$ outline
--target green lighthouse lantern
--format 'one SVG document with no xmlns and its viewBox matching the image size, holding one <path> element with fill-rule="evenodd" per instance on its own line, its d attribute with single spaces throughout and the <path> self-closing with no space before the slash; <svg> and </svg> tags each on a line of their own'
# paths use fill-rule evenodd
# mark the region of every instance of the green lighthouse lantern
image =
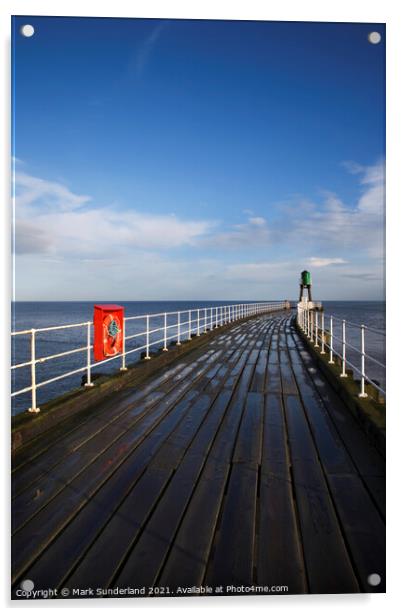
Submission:
<svg viewBox="0 0 402 616">
<path fill-rule="evenodd" d="M 311 288 L 311 274 L 308 270 L 304 270 L 301 272 L 300 287 L 300 291 L 299 302 L 301 302 L 303 297 L 303 293 L 304 289 L 307 289 L 308 293 L 308 299 L 311 303 L 312 299 Z"/>
<path fill-rule="evenodd" d="M 311 285 L 311 275 L 309 271 L 305 270 L 301 273 L 302 283 L 304 286 Z"/>
</svg>

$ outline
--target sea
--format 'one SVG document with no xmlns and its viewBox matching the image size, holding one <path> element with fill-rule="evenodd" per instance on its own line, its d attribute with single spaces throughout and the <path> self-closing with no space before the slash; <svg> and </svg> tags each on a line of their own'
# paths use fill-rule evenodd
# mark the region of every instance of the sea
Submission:
<svg viewBox="0 0 402 616">
<path fill-rule="evenodd" d="M 334 315 L 334 348 L 340 352 L 341 322 L 336 319 L 346 319 L 347 339 L 356 349 L 360 348 L 360 324 L 366 325 L 366 373 L 372 379 L 377 381 L 385 390 L 385 369 L 380 364 L 385 365 L 385 302 L 373 301 L 323 301 L 326 327 L 330 316 Z M 16 302 L 12 304 L 12 331 L 19 331 L 88 322 L 93 320 L 94 302 Z M 181 317 L 180 334 L 183 338 L 188 335 L 189 310 L 191 315 L 193 334 L 197 328 L 197 311 L 200 307 L 200 330 L 209 325 L 210 307 L 254 302 L 218 301 L 191 302 L 187 301 L 114 301 L 97 302 L 124 305 L 126 317 L 140 317 L 144 315 L 161 315 L 150 318 L 150 330 L 158 330 L 164 323 L 164 313 L 186 312 Z M 37 359 L 84 347 L 87 343 L 87 327 L 81 327 L 40 332 L 36 333 L 36 355 Z M 37 364 L 36 380 L 38 384 L 84 366 L 86 361 L 86 350 Z M 40 405 L 80 386 L 85 379 L 85 370 L 71 376 L 55 381 L 37 388 L 37 404 Z M 126 336 L 133 336 L 126 344 L 126 351 L 132 351 L 127 357 L 128 365 L 138 360 L 145 344 L 144 332 L 146 328 L 145 318 L 137 318 L 127 321 Z M 12 336 L 12 365 L 24 363 L 30 360 L 30 335 Z M 16 392 L 30 385 L 30 365 L 12 370 L 11 392 Z M 28 392 L 12 397 L 12 415 L 28 410 L 31 405 L 31 394 Z M 93 375 L 117 372 L 121 365 L 121 356 L 110 362 L 92 367 Z M 178 332 L 177 316 L 173 314 L 167 317 L 169 342 L 176 341 Z M 159 330 L 150 335 L 150 349 L 161 348 L 163 335 Z M 348 359 L 355 365 L 359 366 L 359 354 L 352 349 L 348 349 Z M 203 321 L 207 309 L 207 324 Z"/>
</svg>

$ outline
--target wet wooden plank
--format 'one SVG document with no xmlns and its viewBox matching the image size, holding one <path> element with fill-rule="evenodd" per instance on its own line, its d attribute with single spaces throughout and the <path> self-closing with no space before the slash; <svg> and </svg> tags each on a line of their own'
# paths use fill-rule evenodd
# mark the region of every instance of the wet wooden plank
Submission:
<svg viewBox="0 0 402 616">
<path fill-rule="evenodd" d="M 51 539 L 55 538 L 56 533 L 49 537 L 49 532 L 39 546 L 32 546 L 40 557 L 28 570 L 27 575 L 34 577 L 38 584 L 46 582 L 55 588 L 68 570 L 69 564 L 76 559 L 92 536 L 88 536 L 96 519 L 96 529 L 107 521 L 138 480 L 153 457 L 169 435 L 177 426 L 191 407 L 189 399 L 184 399 L 181 403 L 177 404 L 163 420 L 158 429 L 154 430 L 136 450 L 134 454 L 130 455 L 119 468 L 118 472 L 114 474 L 113 478 L 101 485 L 99 490 L 84 501 L 80 493 L 81 500 L 72 499 L 74 506 L 73 511 L 68 511 L 70 521 L 82 510 L 79 520 L 79 524 L 70 524 L 53 544 L 51 549 L 46 549 Z M 60 520 L 66 522 L 67 516 L 62 512 Z M 74 540 L 70 541 L 70 533 L 74 534 Z M 58 526 L 57 531 L 63 530 Z"/>
<path fill-rule="evenodd" d="M 250 387 L 250 391 L 257 392 L 263 392 L 265 389 L 266 373 L 268 358 L 268 350 L 261 350 L 255 367 L 255 371 L 253 379 Z"/>
<path fill-rule="evenodd" d="M 300 401 L 297 396 L 286 396 L 285 405 L 295 490 L 300 522 L 304 553 L 310 590 L 314 593 L 339 593 L 358 592 L 359 588 L 342 535 L 328 490 Z"/>
<path fill-rule="evenodd" d="M 282 390 L 283 394 L 288 395 L 297 395 L 298 393 L 296 384 L 290 364 L 284 364 L 283 361 L 280 365 L 280 372 L 281 376 Z"/>
<path fill-rule="evenodd" d="M 292 479 L 290 471 L 286 440 L 287 440 L 281 397 L 276 394 L 270 394 L 266 396 L 264 419 L 264 428 L 259 503 L 259 517 L 257 567 L 257 583 L 266 586 L 286 584 L 289 588 L 290 594 L 307 592 L 307 583 L 304 567 L 301 540 L 298 530 L 296 505 L 293 498 L 292 489 Z"/>
<path fill-rule="evenodd" d="M 57 435 L 51 431 L 41 436 L 18 452 L 20 459 L 19 464 L 15 464 L 12 474 L 13 493 L 17 494 L 38 478 L 43 472 L 51 469 L 59 459 L 78 448 L 100 431 L 104 429 L 134 405 L 146 397 L 149 398 L 155 390 L 165 382 L 169 382 L 175 374 L 185 368 L 181 363 L 180 370 L 172 370 L 163 378 L 156 379 L 143 390 L 134 390 L 123 391 L 117 403 L 115 399 L 109 400 L 104 404 L 99 405 L 95 415 L 91 414 L 87 419 L 83 417 L 81 422 L 70 429 L 63 424 L 57 427 Z"/>
<path fill-rule="evenodd" d="M 156 501 L 166 484 L 166 479 L 152 490 L 153 478 L 163 475 L 165 470 L 155 466 L 151 463 L 146 472 L 90 549 L 67 583 L 67 587 L 74 587 L 83 583 L 89 586 L 96 584 L 107 587 L 116 576 L 123 563 L 124 559 L 139 535 L 150 515 Z M 164 533 L 169 533 L 168 523 L 174 527 L 180 519 L 180 512 L 184 509 L 193 489 L 230 400 L 230 392 L 223 391 L 219 394 L 203 424 L 185 455 L 168 488 L 163 494 L 163 500 L 159 501 L 155 515 L 162 517 L 162 528 Z M 150 551 L 158 565 L 162 562 L 166 548 L 165 543 L 160 538 L 160 528 L 155 535 L 156 544 Z M 106 563 L 101 557 L 106 551 L 109 555 Z M 176 508 L 175 515 L 172 514 L 172 508 Z M 153 498 L 148 498 L 151 492 Z"/>
<path fill-rule="evenodd" d="M 231 460 L 243 412 L 245 395 L 248 390 L 252 376 L 249 364 L 244 368 L 240 381 L 213 446 L 210 451 L 203 470 L 175 538 L 160 578 L 160 583 L 176 586 L 181 585 L 200 585 L 204 579 L 220 510 L 231 465 Z"/>
<path fill-rule="evenodd" d="M 385 592 L 386 546 L 385 525 L 373 503 L 361 479 L 355 475 L 330 475 L 328 479 L 338 513 L 349 549 L 353 559 L 362 589 L 366 592 Z M 381 582 L 377 587 L 369 584 L 368 579 L 371 574 L 380 574 Z"/>
<path fill-rule="evenodd" d="M 151 444 L 154 438 L 148 435 L 157 436 L 157 440 L 163 438 L 163 430 L 159 425 L 167 414 L 165 425 L 170 423 L 169 412 L 173 410 L 173 417 L 180 419 L 180 413 L 185 411 L 190 401 L 197 397 L 198 392 L 194 385 L 193 379 L 201 377 L 209 367 L 208 363 L 190 376 L 169 395 L 152 411 L 143 418 L 141 423 L 136 430 L 129 431 L 74 480 L 30 521 L 14 536 L 13 543 L 15 563 L 13 569 L 18 576 L 19 571 L 28 565 L 27 559 L 31 560 L 41 552 L 55 535 L 66 525 L 116 469 L 130 458 L 134 449 L 147 437 Z M 185 395 L 182 403 L 177 403 Z"/>
<path fill-rule="evenodd" d="M 84 441 L 81 446 L 74 450 L 71 454 L 61 458 L 57 465 L 53 465 L 49 471 L 43 473 L 38 480 L 14 500 L 12 522 L 14 532 L 30 519 L 34 514 L 42 508 L 87 467 L 130 430 L 134 430 L 136 425 L 164 395 L 160 391 L 156 397 L 155 392 L 151 392 L 142 404 L 134 403 L 142 397 L 136 396 L 132 405 L 117 417 L 114 422 Z M 169 386 L 165 391 L 165 395 L 174 390 L 178 392 L 177 388 L 180 383 L 185 382 L 185 377 L 193 374 L 199 365 L 208 364 L 218 358 L 218 354 L 212 355 L 208 355 L 189 365 L 188 369 L 177 374 L 171 374 Z M 40 466 L 45 469 L 49 458 L 48 450 L 44 455 Z M 146 391 L 150 391 L 147 386 Z"/>
<path fill-rule="evenodd" d="M 135 575 L 136 583 L 140 585 L 155 585 L 166 558 L 170 550 L 184 513 L 194 490 L 205 462 L 205 458 L 218 428 L 223 414 L 230 400 L 230 393 L 224 391 L 217 400 L 219 421 L 207 425 L 201 439 L 194 442 L 194 447 L 190 449 L 162 497 L 155 511 L 145 527 L 139 539 L 116 579 L 117 584 L 126 585 Z"/>
<path fill-rule="evenodd" d="M 229 480 L 228 491 L 223 503 L 221 524 L 215 537 L 213 556 L 206 573 L 205 583 L 212 585 L 250 585 L 253 581 L 254 553 L 255 543 L 258 472 L 256 468 L 244 464 L 234 463 Z"/>
<path fill-rule="evenodd" d="M 263 409 L 263 395 L 255 392 L 248 392 L 245 401 L 245 405 L 232 460 L 232 469 L 229 480 L 226 496 L 222 506 L 221 523 L 214 542 L 214 553 L 212 561 L 206 575 L 206 581 L 213 585 L 240 584 L 251 584 L 253 579 L 255 538 L 256 534 L 257 491 L 261 458 Z"/>
<path fill-rule="evenodd" d="M 314 388 L 318 393 L 350 457 L 363 480 L 383 519 L 385 519 L 385 461 L 378 452 L 368 441 L 366 436 L 355 419 L 336 393 L 325 382 L 317 373 L 314 362 L 309 353 L 300 353 L 303 360 L 303 365 L 311 378 L 310 384 L 314 384 Z"/>
<path fill-rule="evenodd" d="M 123 570 L 118 577 L 118 583 L 125 585 L 132 576 L 135 570 L 138 584 L 143 584 L 145 580 L 155 581 L 163 562 L 164 557 L 171 545 L 180 520 L 177 509 L 179 504 L 183 501 L 182 482 L 175 483 L 176 492 L 174 498 L 170 495 L 169 500 L 165 500 L 165 508 L 157 509 L 153 518 L 146 528 L 138 543 L 127 561 Z M 236 393 L 242 399 L 244 395 L 244 390 L 248 388 L 253 374 L 249 365 L 247 361 L 239 382 Z M 189 495 L 185 493 L 184 500 Z M 224 456 L 220 455 L 223 460 Z"/>
</svg>

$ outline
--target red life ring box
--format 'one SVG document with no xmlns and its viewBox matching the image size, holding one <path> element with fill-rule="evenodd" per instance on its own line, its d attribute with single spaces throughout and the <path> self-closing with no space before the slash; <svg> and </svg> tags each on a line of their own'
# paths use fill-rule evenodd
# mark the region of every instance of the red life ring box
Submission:
<svg viewBox="0 0 402 616">
<path fill-rule="evenodd" d="M 112 304 L 104 304 L 100 305 L 94 305 L 94 340 L 93 345 L 95 361 L 100 361 L 112 357 L 121 353 L 123 349 L 124 323 L 124 307 Z"/>
</svg>

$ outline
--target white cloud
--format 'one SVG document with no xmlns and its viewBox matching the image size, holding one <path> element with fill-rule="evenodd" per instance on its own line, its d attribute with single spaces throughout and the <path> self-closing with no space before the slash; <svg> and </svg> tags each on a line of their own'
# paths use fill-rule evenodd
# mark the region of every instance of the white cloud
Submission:
<svg viewBox="0 0 402 616">
<path fill-rule="evenodd" d="M 382 258 L 384 251 L 385 210 L 384 163 L 380 162 L 370 167 L 363 167 L 355 163 L 348 162 L 347 167 L 349 171 L 360 176 L 361 193 L 355 205 L 346 204 L 335 194 L 328 191 L 323 193 L 323 202 L 319 204 L 304 200 L 285 206 L 282 212 L 282 217 L 272 231 L 272 237 L 274 241 L 282 243 L 287 242 L 290 246 L 299 247 L 305 246 L 310 252 L 324 253 L 329 251 L 341 254 L 351 250 L 357 255 L 363 255 L 375 258 Z"/>
<path fill-rule="evenodd" d="M 308 259 L 309 264 L 314 267 L 327 267 L 331 265 L 338 265 L 345 264 L 348 262 L 342 258 L 330 258 L 316 257 L 312 257 Z"/>
<path fill-rule="evenodd" d="M 148 250 L 174 248 L 193 244 L 197 238 L 204 235 L 212 229 L 213 223 L 209 221 L 182 220 L 173 215 L 164 215 L 148 214 L 132 210 L 121 210 L 111 206 L 102 208 L 93 206 L 81 207 L 92 201 L 90 197 L 76 194 L 61 184 L 30 176 L 24 173 L 17 173 L 15 177 L 16 197 L 15 250 L 17 254 L 30 253 L 47 253 L 51 255 L 88 256 L 102 258 L 105 253 L 129 253 L 141 249 Z"/>
<path fill-rule="evenodd" d="M 20 171 L 16 171 L 14 179 L 16 203 L 19 209 L 29 206 L 40 206 L 41 210 L 45 208 L 67 211 L 78 209 L 90 201 L 91 197 L 84 195 L 79 195 L 72 192 L 65 186 L 57 182 L 48 181 L 37 177 L 32 176 Z"/>
</svg>

